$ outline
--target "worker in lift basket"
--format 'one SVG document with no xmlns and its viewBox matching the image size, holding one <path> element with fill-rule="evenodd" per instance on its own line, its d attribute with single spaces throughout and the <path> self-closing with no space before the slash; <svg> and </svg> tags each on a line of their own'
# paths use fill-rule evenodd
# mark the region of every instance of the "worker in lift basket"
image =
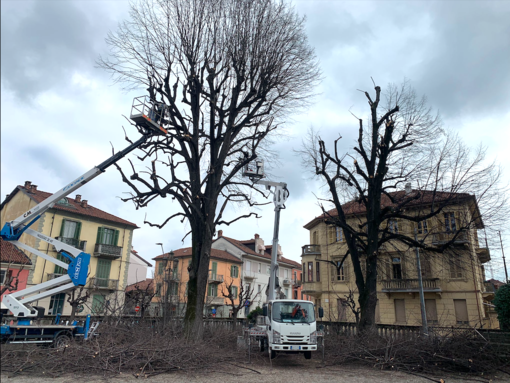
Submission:
<svg viewBox="0 0 510 383">
<path fill-rule="evenodd" d="M 152 107 L 149 112 L 149 119 L 155 122 L 161 118 L 161 116 L 163 109 L 163 104 L 159 102 L 155 101 Z"/>
</svg>

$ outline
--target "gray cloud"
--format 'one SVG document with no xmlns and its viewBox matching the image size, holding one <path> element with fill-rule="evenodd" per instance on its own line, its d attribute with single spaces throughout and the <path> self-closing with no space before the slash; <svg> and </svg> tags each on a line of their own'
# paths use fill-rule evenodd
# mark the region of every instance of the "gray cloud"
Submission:
<svg viewBox="0 0 510 383">
<path fill-rule="evenodd" d="M 20 98 L 26 101 L 49 89 L 55 89 L 64 93 L 73 75 L 76 71 L 90 72 L 94 71 L 94 63 L 99 53 L 97 49 L 102 46 L 99 42 L 103 42 L 107 32 L 103 14 L 94 10 L 94 6 L 87 10 L 80 8 L 79 4 L 71 1 L 37 1 L 33 2 L 24 2 L 21 10 L 15 11 L 20 2 L 2 2 L 1 30 L 2 82 L 6 89 L 11 90 Z M 99 75 L 98 69 L 94 75 Z M 17 17 L 11 16 L 17 13 Z M 93 2 L 88 3 L 93 6 Z"/>
</svg>

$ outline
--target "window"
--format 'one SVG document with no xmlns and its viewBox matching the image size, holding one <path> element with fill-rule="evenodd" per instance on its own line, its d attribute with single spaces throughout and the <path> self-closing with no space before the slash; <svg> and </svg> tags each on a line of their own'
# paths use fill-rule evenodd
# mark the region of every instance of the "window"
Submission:
<svg viewBox="0 0 510 383">
<path fill-rule="evenodd" d="M 158 297 L 162 296 L 161 295 L 161 287 L 162 287 L 161 283 L 157 283 L 156 288 L 155 296 L 156 295 Z"/>
<path fill-rule="evenodd" d="M 237 286 L 231 286 L 231 290 L 233 297 L 233 299 L 237 299 L 238 295 L 238 290 Z"/>
<path fill-rule="evenodd" d="M 454 302 L 455 312 L 457 324 L 469 324 L 469 320 L 468 315 L 466 300 L 464 299 L 454 299 Z"/>
<path fill-rule="evenodd" d="M 103 227 L 99 227 L 98 229 L 96 241 L 98 244 L 102 244 L 116 246 L 118 245 L 119 230 L 112 229 Z"/>
<path fill-rule="evenodd" d="M 312 244 L 318 244 L 318 235 L 317 231 L 314 231 L 312 234 Z"/>
<path fill-rule="evenodd" d="M 92 314 L 100 314 L 104 312 L 105 304 L 105 296 L 103 295 L 93 295 L 92 308 Z"/>
<path fill-rule="evenodd" d="M 436 301 L 435 299 L 425 299 L 425 304 L 427 323 L 430 324 L 437 324 L 438 322 L 437 312 Z"/>
<path fill-rule="evenodd" d="M 211 273 L 211 279 L 216 280 L 217 274 L 217 262 L 212 262 Z"/>
<path fill-rule="evenodd" d="M 294 290 L 294 299 L 298 299 L 298 291 L 296 290 Z"/>
<path fill-rule="evenodd" d="M 69 202 L 67 198 L 63 197 L 65 198 L 61 198 L 57 203 L 57 204 L 65 206 L 72 206 Z"/>
<path fill-rule="evenodd" d="M 0 269 L 0 284 L 4 284 L 7 273 L 7 270 L 2 269 L 1 271 Z"/>
<path fill-rule="evenodd" d="M 158 264 L 158 275 L 162 275 L 164 271 L 165 267 L 165 262 L 163 261 L 159 261 Z"/>
<path fill-rule="evenodd" d="M 458 254 L 450 254 L 449 258 L 450 278 L 454 279 L 463 277 L 461 261 L 461 256 Z"/>
<path fill-rule="evenodd" d="M 427 221 L 425 220 L 418 222 L 417 226 L 417 230 L 418 234 L 427 234 L 428 232 L 428 230 Z"/>
<path fill-rule="evenodd" d="M 336 227 L 336 241 L 338 242 L 342 242 L 343 240 L 343 231 L 340 227 Z"/>
<path fill-rule="evenodd" d="M 338 321 L 343 322 L 347 321 L 347 313 L 346 308 L 347 304 L 345 299 L 337 299 L 338 317 Z"/>
<path fill-rule="evenodd" d="M 53 315 L 62 314 L 65 301 L 66 294 L 65 293 L 62 293 L 51 296 L 48 315 Z"/>
<path fill-rule="evenodd" d="M 332 266 L 332 280 L 335 281 L 345 281 L 345 276 L 344 263 L 339 269 L 338 265 L 340 264 L 340 261 L 336 261 L 336 266 Z"/>
<path fill-rule="evenodd" d="M 445 227 L 445 231 L 448 232 L 454 232 L 456 231 L 456 227 L 455 216 L 453 212 L 449 212 L 451 213 L 444 213 Z"/>
<path fill-rule="evenodd" d="M 211 297 L 217 297 L 217 285 L 213 284 L 209 284 L 208 289 L 208 296 Z"/>
<path fill-rule="evenodd" d="M 269 275 L 270 275 L 271 266 L 270 265 L 266 265 L 266 274 Z"/>
<path fill-rule="evenodd" d="M 392 258 L 392 278 L 395 279 L 402 279 L 402 271 L 401 258 L 399 257 L 396 257 Z"/>
<path fill-rule="evenodd" d="M 391 233 L 398 234 L 398 225 L 396 220 L 389 220 L 388 223 L 388 228 Z"/>
<path fill-rule="evenodd" d="M 296 283 L 298 279 L 297 278 L 297 271 L 294 271 L 294 280 Z"/>
<path fill-rule="evenodd" d="M 289 279 L 289 271 L 288 269 L 284 269 L 284 279 Z"/>
<path fill-rule="evenodd" d="M 320 262 L 316 262 L 316 281 L 319 282 L 320 282 Z"/>
<path fill-rule="evenodd" d="M 432 278 L 431 264 L 430 260 L 430 256 L 424 254 L 420 254 L 420 258 L 421 270 L 422 278 Z"/>
<path fill-rule="evenodd" d="M 63 242 L 67 243 L 73 246 L 77 246 L 81 231 L 81 222 L 67 220 L 63 218 L 60 233 L 60 237 L 66 239 L 75 239 L 76 244 L 70 243 L 64 239 Z"/>
<path fill-rule="evenodd" d="M 305 270 L 306 266 L 305 263 L 303 263 L 302 268 L 301 281 L 303 282 L 305 281 L 306 269 Z"/>
<path fill-rule="evenodd" d="M 305 293 L 301 292 L 301 300 L 304 300 L 304 294 Z"/>
<path fill-rule="evenodd" d="M 54 273 L 54 274 L 58 274 L 62 275 L 67 274 L 67 270 L 62 267 L 55 264 Z M 67 258 L 62 255 L 61 253 L 57 253 L 57 257 L 56 255 L 57 260 L 59 260 L 67 264 L 70 264 L 71 261 Z"/>
<path fill-rule="evenodd" d="M 96 280 L 97 286 L 104 287 L 108 287 L 109 285 L 109 279 L 112 261 L 109 259 L 105 259 L 99 258 L 97 262 L 96 276 Z"/>
<path fill-rule="evenodd" d="M 406 323 L 405 304 L 405 300 L 403 299 L 394 299 L 395 317 L 395 322 L 398 323 Z"/>
<path fill-rule="evenodd" d="M 258 273 L 262 273 L 262 264 L 260 263 L 258 263 Z"/>
<path fill-rule="evenodd" d="M 231 268 L 231 277 L 236 278 L 238 278 L 239 274 L 239 271 L 238 266 L 232 265 Z"/>
<path fill-rule="evenodd" d="M 245 269 L 248 274 L 250 273 L 251 269 L 251 262 L 247 260 L 246 262 L 245 260 Z"/>
<path fill-rule="evenodd" d="M 308 262 L 308 282 L 313 282 L 313 262 Z"/>
</svg>

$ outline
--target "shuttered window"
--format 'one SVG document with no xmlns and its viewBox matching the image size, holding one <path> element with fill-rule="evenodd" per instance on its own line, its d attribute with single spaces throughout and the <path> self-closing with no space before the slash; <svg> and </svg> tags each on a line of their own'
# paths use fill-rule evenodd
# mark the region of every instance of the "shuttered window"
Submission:
<svg viewBox="0 0 510 383">
<path fill-rule="evenodd" d="M 67 274 L 67 270 L 57 265 L 55 265 L 54 272 L 56 274 Z M 71 261 L 63 256 L 61 253 L 57 253 L 57 254 L 56 258 L 61 261 L 67 264 L 70 264 Z"/>
<path fill-rule="evenodd" d="M 457 324 L 469 324 L 469 321 L 467 308 L 467 304 L 465 299 L 454 299 L 454 302 L 455 312 Z"/>
<path fill-rule="evenodd" d="M 66 294 L 65 293 L 62 293 L 51 296 L 48 315 L 53 315 L 62 314 L 65 301 Z"/>
<path fill-rule="evenodd" d="M 435 299 L 425 299 L 426 316 L 428 324 L 433 324 L 438 323 L 437 308 Z"/>
<path fill-rule="evenodd" d="M 238 295 L 238 290 L 237 286 L 233 286 L 231 287 L 232 289 L 232 294 L 234 299 L 237 299 Z"/>
<path fill-rule="evenodd" d="M 96 241 L 99 244 L 118 246 L 119 230 L 103 227 L 99 227 L 98 229 Z"/>
<path fill-rule="evenodd" d="M 239 270 L 238 266 L 232 265 L 231 266 L 231 277 L 234 278 L 238 278 L 239 274 Z"/>
<path fill-rule="evenodd" d="M 99 258 L 97 264 L 96 277 L 98 286 L 104 287 L 108 287 L 109 280 L 111 267 L 111 262 L 113 262 L 109 259 L 105 259 Z"/>
<path fill-rule="evenodd" d="M 105 296 L 103 295 L 93 295 L 92 308 L 92 314 L 100 314 L 104 312 L 105 304 Z"/>
<path fill-rule="evenodd" d="M 405 303 L 405 299 L 394 299 L 395 315 L 395 322 L 399 324 L 406 323 Z"/>
</svg>

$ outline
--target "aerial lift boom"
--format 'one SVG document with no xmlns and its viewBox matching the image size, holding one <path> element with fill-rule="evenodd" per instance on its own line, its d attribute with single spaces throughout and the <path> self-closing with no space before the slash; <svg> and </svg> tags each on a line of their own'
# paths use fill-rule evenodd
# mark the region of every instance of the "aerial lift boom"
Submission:
<svg viewBox="0 0 510 383">
<path fill-rule="evenodd" d="M 143 144 L 151 137 L 157 134 L 167 134 L 166 130 L 161 127 L 166 110 L 163 104 L 158 104 L 158 113 L 155 106 L 149 106 L 147 98 L 137 97 L 133 103 L 131 114 L 131 119 L 136 122 L 142 133 L 142 137 L 127 147 L 85 173 L 34 207 L 10 222 L 6 222 L 0 232 L 0 236 L 5 240 L 67 270 L 67 274 L 43 283 L 4 296 L 3 303 L 16 317 L 38 317 L 41 313 L 35 308 L 31 307 L 29 303 L 36 301 L 45 297 L 66 291 L 78 286 L 82 286 L 86 284 L 90 259 L 90 254 L 85 253 L 81 250 L 60 241 L 44 235 L 30 228 L 46 211 L 54 206 L 57 202 L 104 172 L 108 167 L 117 162 L 129 153 Z M 61 253 L 65 258 L 69 260 L 70 264 L 60 261 L 19 241 L 23 232 L 54 246 L 56 251 Z M 152 119 L 147 117 L 145 113 L 140 114 L 140 104 L 142 109 L 150 111 Z"/>
</svg>

